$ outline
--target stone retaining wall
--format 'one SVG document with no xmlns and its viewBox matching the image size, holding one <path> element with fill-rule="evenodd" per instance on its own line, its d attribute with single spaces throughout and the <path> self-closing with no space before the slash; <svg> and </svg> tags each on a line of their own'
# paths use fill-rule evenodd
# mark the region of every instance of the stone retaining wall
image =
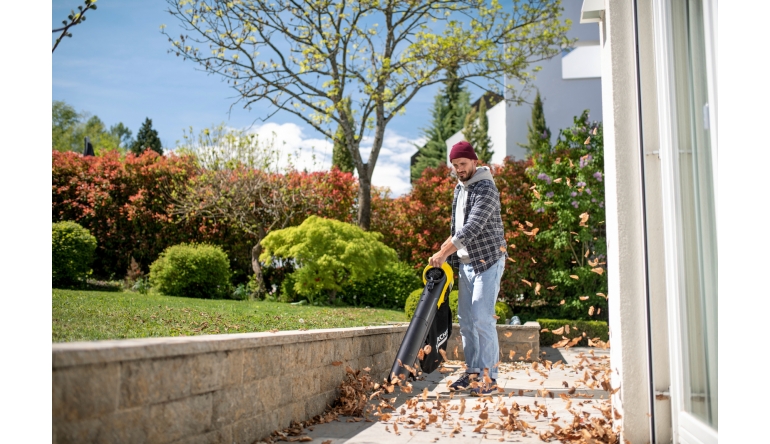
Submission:
<svg viewBox="0 0 770 444">
<path fill-rule="evenodd" d="M 407 328 L 405 324 L 392 326 L 267 333 L 253 333 L 52 344 L 53 442 L 58 444 L 95 442 L 112 443 L 251 443 L 289 425 L 291 421 L 302 421 L 321 413 L 336 397 L 336 388 L 344 379 L 346 364 L 355 369 L 370 367 L 372 376 L 378 381 L 387 376 Z M 497 326 L 502 350 L 506 357 L 510 348 L 517 350 L 516 359 L 523 358 L 531 348 L 533 360 L 539 355 L 539 325 Z M 448 351 L 449 359 L 463 359 L 458 325 L 455 326 Z M 454 347 L 458 346 L 458 357 L 453 356 Z"/>
</svg>

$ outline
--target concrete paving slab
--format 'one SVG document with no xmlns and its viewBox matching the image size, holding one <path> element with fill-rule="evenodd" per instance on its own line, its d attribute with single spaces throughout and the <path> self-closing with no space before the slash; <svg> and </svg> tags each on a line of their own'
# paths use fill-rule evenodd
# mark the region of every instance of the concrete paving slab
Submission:
<svg viewBox="0 0 770 444">
<path fill-rule="evenodd" d="M 579 347 L 566 350 L 543 349 L 545 359 L 554 362 L 561 360 L 565 368 L 555 367 L 542 376 L 528 363 L 502 365 L 497 384 L 503 389 L 485 397 L 470 396 L 468 392 L 449 392 L 448 382 L 456 380 L 462 372 L 462 363 L 452 360 L 444 366 L 452 373 L 433 372 L 422 380 L 413 381 L 413 393 L 395 392 L 370 401 L 371 405 L 390 415 L 374 416 L 370 413 L 366 419 L 343 417 L 329 423 L 313 425 L 304 431 L 315 443 L 336 444 L 402 443 L 423 444 L 448 441 L 454 444 L 479 444 L 491 442 L 538 443 L 543 442 L 537 434 L 555 430 L 553 424 L 563 427 L 575 420 L 574 411 L 585 421 L 604 417 L 598 406 L 606 404 L 608 392 L 600 389 L 590 389 L 576 382 L 582 379 L 589 364 L 595 369 L 601 364 L 608 368 L 609 350 Z M 500 427 L 515 408 L 518 412 L 518 419 L 536 430 L 510 432 Z M 570 388 L 574 388 L 570 398 L 566 400 L 559 395 L 567 395 Z M 428 394 L 423 401 L 424 389 Z"/>
</svg>

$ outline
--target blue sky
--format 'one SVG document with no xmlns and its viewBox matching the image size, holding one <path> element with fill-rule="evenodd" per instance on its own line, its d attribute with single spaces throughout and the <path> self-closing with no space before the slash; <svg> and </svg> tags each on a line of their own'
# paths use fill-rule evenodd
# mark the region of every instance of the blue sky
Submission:
<svg viewBox="0 0 770 444">
<path fill-rule="evenodd" d="M 151 118 L 165 147 L 174 147 L 182 138 L 184 130 L 192 126 L 196 131 L 219 123 L 238 128 L 245 128 L 254 124 L 266 131 L 274 131 L 279 139 L 291 139 L 287 146 L 306 150 L 312 147 L 321 164 L 326 161 L 330 147 L 324 137 L 289 113 L 278 113 L 266 123 L 256 120 L 268 114 L 267 106 L 256 105 L 250 112 L 234 106 L 230 111 L 234 93 L 220 78 L 197 70 L 194 63 L 168 53 L 171 44 L 160 31 L 160 25 L 165 24 L 170 35 L 180 34 L 176 19 L 167 12 L 167 3 L 162 0 L 98 0 L 98 10 L 88 12 L 86 21 L 72 29 L 73 37 L 64 39 L 52 55 L 52 99 L 65 101 L 80 111 L 85 111 L 100 117 L 107 126 L 123 121 L 135 134 L 146 117 Z M 391 187 L 397 195 L 409 190 L 408 158 L 416 150 L 412 145 L 421 135 L 421 128 L 429 124 L 429 111 L 438 87 L 422 90 L 409 104 L 405 115 L 397 117 L 389 124 L 386 142 L 375 169 L 374 183 Z M 81 0 L 53 0 L 52 5 L 52 28 L 58 28 L 71 10 L 81 4 Z"/>
</svg>

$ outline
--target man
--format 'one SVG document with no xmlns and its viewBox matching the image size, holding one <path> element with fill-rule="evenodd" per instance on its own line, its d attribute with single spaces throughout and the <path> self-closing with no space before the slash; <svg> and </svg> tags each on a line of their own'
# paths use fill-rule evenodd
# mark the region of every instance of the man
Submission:
<svg viewBox="0 0 770 444">
<path fill-rule="evenodd" d="M 463 390 L 471 387 L 471 395 L 487 395 L 495 388 L 498 371 L 499 349 L 495 315 L 495 307 L 507 253 L 501 216 L 499 195 L 489 167 L 477 167 L 478 159 L 470 143 L 463 141 L 454 145 L 450 152 L 450 159 L 459 181 L 455 189 L 452 208 L 451 235 L 443 244 L 440 250 L 429 259 L 429 265 L 439 267 L 448 259 L 453 268 L 459 269 L 459 291 L 458 314 L 465 358 L 467 368 L 464 374 L 450 386 L 450 390 Z M 478 383 L 472 384 L 475 379 Z"/>
</svg>

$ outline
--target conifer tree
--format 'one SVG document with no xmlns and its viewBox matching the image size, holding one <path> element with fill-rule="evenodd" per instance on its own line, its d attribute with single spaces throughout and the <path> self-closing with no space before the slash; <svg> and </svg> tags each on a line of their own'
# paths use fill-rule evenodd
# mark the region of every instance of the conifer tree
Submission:
<svg viewBox="0 0 770 444">
<path fill-rule="evenodd" d="M 147 148 L 151 149 L 162 155 L 163 151 L 157 130 L 153 129 L 151 119 L 147 118 L 146 119 L 139 130 L 135 139 L 130 148 L 131 152 L 137 155 L 141 155 Z"/>
<path fill-rule="evenodd" d="M 332 156 L 332 167 L 336 166 L 340 170 L 344 172 L 352 173 L 355 167 L 351 153 L 347 147 L 347 143 L 343 129 L 341 125 L 338 125 L 338 128 L 335 134 Z M 346 98 L 342 103 L 345 109 L 345 112 L 352 127 L 355 127 L 355 123 L 351 113 L 350 98 Z"/>
<path fill-rule="evenodd" d="M 528 140 L 526 145 L 518 144 L 526 149 L 530 157 L 534 155 L 541 154 L 549 152 L 551 147 L 550 143 L 551 131 L 546 125 L 542 101 L 538 90 L 532 109 L 531 121 L 528 125 Z"/>
<path fill-rule="evenodd" d="M 419 147 L 415 165 L 411 165 L 411 181 L 417 180 L 425 168 L 438 166 L 447 163 L 447 151 L 446 140 L 462 129 L 464 119 L 470 108 L 470 96 L 468 92 L 456 78 L 456 70 L 447 74 L 449 79 L 445 88 L 439 91 L 434 100 L 434 104 L 431 110 L 431 126 L 423 131 L 426 138 L 425 146 Z"/>
<path fill-rule="evenodd" d="M 487 108 L 485 96 L 482 97 L 479 102 L 478 110 L 472 109 L 467 115 L 465 119 L 465 126 L 463 130 L 463 134 L 465 138 L 472 146 L 481 163 L 488 164 L 491 160 L 493 154 L 491 137 L 490 139 L 488 132 L 488 118 L 486 114 Z"/>
</svg>

